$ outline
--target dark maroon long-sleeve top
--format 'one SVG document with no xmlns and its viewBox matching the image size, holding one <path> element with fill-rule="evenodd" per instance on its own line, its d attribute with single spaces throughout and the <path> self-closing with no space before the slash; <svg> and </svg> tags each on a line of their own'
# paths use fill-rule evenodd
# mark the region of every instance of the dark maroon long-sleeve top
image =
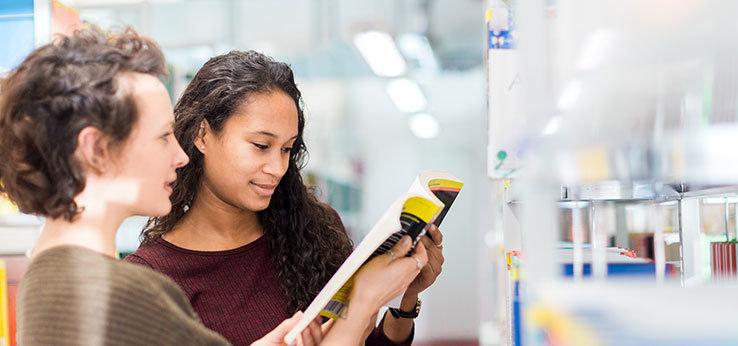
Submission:
<svg viewBox="0 0 738 346">
<path fill-rule="evenodd" d="M 248 345 L 267 334 L 285 319 L 291 317 L 287 304 L 287 298 L 280 284 L 278 276 L 278 266 L 265 240 L 261 237 L 253 242 L 235 249 L 223 251 L 193 251 L 176 246 L 160 238 L 149 244 L 141 246 L 136 252 L 126 257 L 126 261 L 143 265 L 158 271 L 170 277 L 184 290 L 192 305 L 206 326 L 219 333 L 235 345 Z M 383 320 L 366 341 L 366 345 L 396 345 L 383 334 Z M 414 331 L 410 336 L 404 345 L 411 345 Z"/>
</svg>

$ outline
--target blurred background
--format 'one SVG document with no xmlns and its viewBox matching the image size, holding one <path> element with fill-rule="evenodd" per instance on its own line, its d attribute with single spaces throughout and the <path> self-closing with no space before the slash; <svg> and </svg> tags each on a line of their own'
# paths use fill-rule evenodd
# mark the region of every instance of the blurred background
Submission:
<svg viewBox="0 0 738 346">
<path fill-rule="evenodd" d="M 204 61 L 232 50 L 256 50 L 291 65 L 303 96 L 307 120 L 306 135 L 309 158 L 304 174 L 307 182 L 318 186 L 322 198 L 338 211 L 355 242 L 359 241 L 398 196 L 407 190 L 416 174 L 423 169 L 445 169 L 465 181 L 466 187 L 443 226 L 446 262 L 440 279 L 423 296 L 423 314 L 417 321 L 416 342 L 476 342 L 479 317 L 478 299 L 478 235 L 484 231 L 488 196 L 486 172 L 485 43 L 484 0 L 389 0 L 367 1 L 331 0 L 146 0 L 6 0 L 0 1 L 0 71 L 15 67 L 33 47 L 46 42 L 56 33 L 70 32 L 79 27 L 94 27 L 108 31 L 130 26 L 161 44 L 171 71 L 167 85 L 174 103 Z M 11 212 L 0 215 L 0 253 L 21 254 L 31 247 L 38 233 L 39 219 Z M 126 221 L 117 237 L 118 250 L 125 254 L 138 248 L 138 235 L 145 219 L 133 218 Z"/>
<path fill-rule="evenodd" d="M 396 197 L 406 190 L 417 173 L 424 169 L 446 169 L 466 183 L 443 225 L 445 265 L 437 282 L 422 295 L 423 311 L 416 321 L 416 345 L 738 345 L 738 294 L 738 165 L 735 159 L 738 133 L 738 2 L 719 0 L 386 0 L 364 1 L 330 0 L 258 1 L 236 0 L 0 0 L 0 73 L 16 66 L 34 47 L 48 42 L 53 35 L 88 26 L 106 30 L 130 26 L 160 43 L 170 65 L 169 89 L 173 103 L 200 66 L 210 57 L 233 50 L 257 50 L 292 65 L 304 98 L 307 120 L 306 135 L 310 158 L 304 173 L 306 181 L 320 188 L 320 198 L 335 207 L 354 240 L 358 242 Z M 6 263 L 11 331 L 13 327 L 13 294 L 43 220 L 19 213 L 11 203 L 0 201 L 0 256 Z M 136 249 L 143 219 L 132 218 L 123 225 L 116 243 L 122 255 Z"/>
</svg>

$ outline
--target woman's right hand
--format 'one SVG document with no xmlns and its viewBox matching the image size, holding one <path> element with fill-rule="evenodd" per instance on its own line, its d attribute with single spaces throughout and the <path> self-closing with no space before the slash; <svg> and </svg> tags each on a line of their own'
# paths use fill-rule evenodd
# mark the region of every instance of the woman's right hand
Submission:
<svg viewBox="0 0 738 346">
<path fill-rule="evenodd" d="M 390 251 L 373 259 L 360 268 L 355 278 L 350 300 L 350 306 L 359 305 L 373 313 L 390 301 L 403 293 L 428 261 L 427 252 L 422 242 L 418 242 L 413 256 L 405 257 L 411 247 L 411 240 L 410 236 L 404 236 Z"/>
<path fill-rule="evenodd" d="M 326 334 L 322 341 L 321 345 L 363 345 L 367 335 L 373 328 L 379 308 L 404 292 L 428 261 L 426 250 L 422 243 L 418 243 L 412 256 L 405 257 L 411 246 L 410 236 L 404 236 L 390 252 L 377 256 L 361 267 L 354 277 L 354 283 L 349 300 L 348 309 L 334 324 L 330 332 Z"/>
</svg>

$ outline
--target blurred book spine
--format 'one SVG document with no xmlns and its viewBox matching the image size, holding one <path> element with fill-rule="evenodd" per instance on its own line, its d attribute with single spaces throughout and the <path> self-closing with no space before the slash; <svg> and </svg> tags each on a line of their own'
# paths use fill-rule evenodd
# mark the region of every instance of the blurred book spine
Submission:
<svg viewBox="0 0 738 346">
<path fill-rule="evenodd" d="M 714 280 L 732 280 L 736 278 L 737 270 L 736 260 L 738 256 L 737 249 L 735 241 L 731 241 L 727 242 L 714 242 L 710 243 L 711 249 L 711 260 L 712 276 Z"/>
<path fill-rule="evenodd" d="M 10 320 L 9 322 L 8 295 L 8 291 L 7 272 L 6 265 L 4 261 L 0 260 L 0 346 L 6 346 L 10 344 L 9 335 L 9 328 Z"/>
</svg>

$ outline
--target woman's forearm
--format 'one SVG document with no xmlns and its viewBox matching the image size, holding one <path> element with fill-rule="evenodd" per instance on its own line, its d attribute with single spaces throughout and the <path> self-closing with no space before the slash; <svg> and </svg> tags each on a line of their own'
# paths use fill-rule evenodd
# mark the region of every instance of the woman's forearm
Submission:
<svg viewBox="0 0 738 346">
<path fill-rule="evenodd" d="M 385 314 L 383 332 L 392 342 L 400 344 L 406 342 L 412 332 L 414 320 L 410 318 L 396 318 L 387 311 Z M 413 311 L 415 307 L 418 298 L 417 294 L 407 294 L 401 299 L 400 310 L 405 311 Z"/>
<path fill-rule="evenodd" d="M 364 344 L 365 331 L 372 321 L 372 316 L 376 317 L 371 307 L 366 307 L 358 303 L 356 304 L 349 304 L 347 312 L 336 320 L 334 324 L 322 340 L 321 345 L 331 346 L 360 345 Z"/>
</svg>

